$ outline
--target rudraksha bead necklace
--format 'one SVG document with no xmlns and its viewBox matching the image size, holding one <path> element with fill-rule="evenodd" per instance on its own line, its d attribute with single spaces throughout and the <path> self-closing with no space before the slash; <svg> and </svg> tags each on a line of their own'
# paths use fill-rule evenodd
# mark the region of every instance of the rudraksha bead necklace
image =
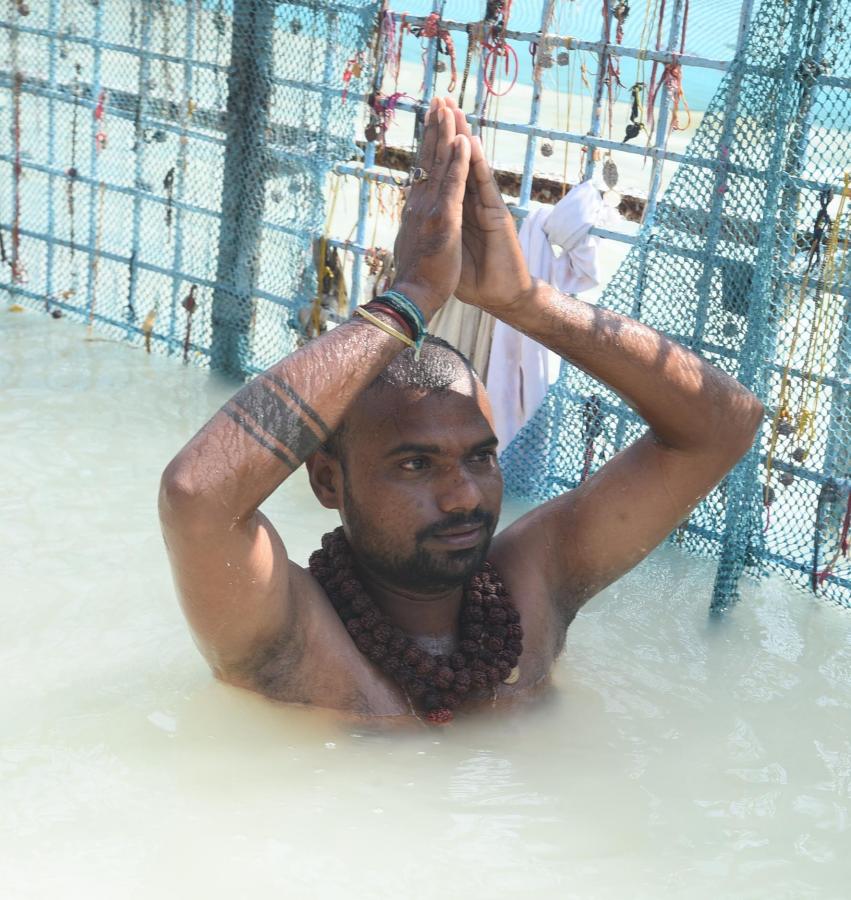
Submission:
<svg viewBox="0 0 851 900">
<path fill-rule="evenodd" d="M 518 662 L 522 652 L 523 633 L 518 612 L 512 603 L 499 575 L 487 561 L 465 586 L 460 616 L 461 640 L 457 650 L 450 655 L 432 654 L 418 646 L 382 612 L 365 590 L 356 573 L 355 559 L 341 526 L 322 537 L 322 548 L 311 555 L 309 565 L 311 573 L 322 585 L 358 649 L 401 686 L 411 702 L 425 712 L 428 721 L 439 725 L 451 721 L 454 710 L 467 700 L 490 696 L 500 682 L 514 683 L 519 675 Z"/>
</svg>

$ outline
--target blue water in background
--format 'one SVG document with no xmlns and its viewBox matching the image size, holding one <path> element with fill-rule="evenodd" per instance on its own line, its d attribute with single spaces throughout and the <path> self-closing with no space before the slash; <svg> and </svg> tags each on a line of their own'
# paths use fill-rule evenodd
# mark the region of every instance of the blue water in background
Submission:
<svg viewBox="0 0 851 900">
<path fill-rule="evenodd" d="M 742 0 L 691 0 L 688 17 L 685 53 L 729 62 L 735 49 Z M 555 19 L 551 32 L 586 40 L 599 41 L 602 31 L 602 0 L 561 0 L 556 5 Z M 720 83 L 723 73 L 717 70 L 683 67 L 683 85 L 689 105 L 693 110 L 705 110 Z M 514 30 L 536 31 L 540 28 L 543 5 L 541 0 L 515 0 L 512 6 L 509 27 Z M 465 22 L 480 20 L 484 9 L 484 0 L 447 0 L 444 9 L 444 18 Z M 645 15 L 645 3 L 634 0 L 624 28 L 624 46 L 639 47 Z M 532 61 L 526 45 L 515 44 L 520 64 L 518 81 L 529 85 L 532 80 Z M 403 4 L 393 4 L 394 12 L 427 15 L 432 11 L 432 0 L 408 0 Z M 621 78 L 627 89 L 635 82 L 636 60 L 624 59 L 621 64 Z M 466 50 L 466 34 L 453 32 L 460 79 Z M 414 63 L 422 53 L 417 41 L 406 37 L 403 58 Z M 663 47 L 667 40 L 672 3 L 667 3 L 668 12 L 663 30 Z M 596 71 L 596 61 L 592 55 L 584 54 L 590 74 Z M 555 84 L 554 68 L 544 73 L 546 87 L 550 81 Z M 645 79 L 649 79 L 652 63 L 645 63 Z M 655 45 L 655 26 L 649 44 L 651 50 Z M 622 99 L 628 100 L 628 92 L 622 91 Z"/>
<path fill-rule="evenodd" d="M 729 62 L 734 53 L 742 1 L 738 0 L 690 0 L 685 53 Z M 599 41 L 602 30 L 602 0 L 558 0 L 552 32 L 585 40 Z M 718 70 L 684 67 L 683 83 L 688 104 L 694 110 L 705 110 L 724 74 Z M 543 0 L 513 0 L 509 28 L 522 31 L 538 31 L 541 24 Z M 480 21 L 484 12 L 486 0 L 446 0 L 443 13 L 446 19 L 462 22 Z M 647 1 L 634 0 L 624 27 L 624 45 L 639 48 Z M 432 0 L 401 0 L 390 5 L 394 14 L 428 15 L 433 9 Z M 532 83 L 532 59 L 526 44 L 515 43 L 519 64 L 518 82 L 525 84 Z M 637 61 L 624 59 L 621 65 L 621 78 L 625 86 L 619 99 L 628 100 L 628 89 L 635 81 Z M 415 63 L 421 59 L 422 49 L 415 37 L 407 36 L 404 44 L 403 59 Z M 297 6 L 282 5 L 277 12 L 280 27 L 286 27 L 305 10 Z M 460 80 L 463 67 L 467 41 L 464 33 L 453 32 Z M 668 2 L 662 34 L 663 47 L 666 43 L 673 3 Z M 591 77 L 596 69 L 596 57 L 592 54 L 583 54 Z M 554 68 L 544 73 L 544 87 L 555 87 Z M 233 0 L 222 0 L 221 9 L 230 15 Z M 204 6 L 215 9 L 221 0 L 204 0 Z M 645 64 L 645 80 L 649 79 L 652 62 Z M 655 25 L 647 47 L 655 47 Z M 577 76 L 575 90 L 581 89 Z"/>
</svg>

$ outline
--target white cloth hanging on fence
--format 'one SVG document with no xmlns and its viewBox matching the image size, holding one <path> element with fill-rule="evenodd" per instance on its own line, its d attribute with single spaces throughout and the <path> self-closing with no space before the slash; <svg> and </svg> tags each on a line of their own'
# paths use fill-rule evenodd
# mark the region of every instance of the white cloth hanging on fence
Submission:
<svg viewBox="0 0 851 900">
<path fill-rule="evenodd" d="M 429 333 L 444 339 L 467 357 L 484 382 L 487 378 L 488 364 L 495 320 L 492 316 L 478 308 L 463 303 L 452 295 L 434 316 L 429 324 Z"/>
<path fill-rule="evenodd" d="M 588 234 L 603 213 L 603 202 L 598 189 L 589 180 L 574 187 L 554 206 L 533 203 L 520 229 L 519 240 L 531 275 L 548 282 L 559 290 L 575 294 L 592 289 L 599 284 L 598 248 L 599 239 Z M 502 322 L 496 321 L 488 366 L 487 389 L 493 407 L 496 433 L 502 450 L 506 447 L 539 406 L 549 386 L 558 378 L 561 360 L 559 356 Z M 563 252 L 557 257 L 551 245 L 559 246 Z"/>
</svg>

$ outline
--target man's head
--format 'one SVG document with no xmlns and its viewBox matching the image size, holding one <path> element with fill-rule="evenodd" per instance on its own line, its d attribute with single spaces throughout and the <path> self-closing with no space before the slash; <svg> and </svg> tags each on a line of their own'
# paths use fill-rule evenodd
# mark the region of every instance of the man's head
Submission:
<svg viewBox="0 0 851 900">
<path fill-rule="evenodd" d="M 502 477 L 496 459 L 496 445 L 489 404 L 482 383 L 466 359 L 446 342 L 428 337 L 418 361 L 411 350 L 404 350 L 358 398 L 335 435 L 307 462 L 314 491 L 324 506 L 338 509 L 357 561 L 370 573 L 395 586 L 422 592 L 439 591 L 462 584 L 479 568 L 487 552 L 498 519 L 502 495 Z"/>
</svg>

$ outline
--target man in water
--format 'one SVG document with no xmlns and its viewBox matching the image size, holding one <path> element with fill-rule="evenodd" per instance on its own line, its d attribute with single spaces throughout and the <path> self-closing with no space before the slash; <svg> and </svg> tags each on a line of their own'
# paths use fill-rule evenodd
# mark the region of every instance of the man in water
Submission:
<svg viewBox="0 0 851 900">
<path fill-rule="evenodd" d="M 164 471 L 160 499 L 162 525 L 181 602 L 197 643 L 217 677 L 275 698 L 379 717 L 423 712 L 438 722 L 481 697 L 521 699 L 546 682 L 576 611 L 597 592 L 629 570 L 668 535 L 750 447 L 764 410 L 758 400 L 734 380 L 649 327 L 579 301 L 529 277 L 512 221 L 477 140 L 452 100 L 435 100 L 429 109 L 421 151 L 397 241 L 395 294 L 309 343 L 242 388 L 180 452 Z M 494 538 L 503 490 L 491 414 L 484 386 L 462 357 L 443 344 L 426 342 L 418 359 L 409 346 L 452 293 L 529 335 L 618 392 L 648 422 L 649 430 L 575 489 L 527 513 Z M 319 503 L 339 511 L 343 528 L 325 538 L 308 571 L 289 560 L 282 538 L 258 507 L 304 462 Z"/>
</svg>

